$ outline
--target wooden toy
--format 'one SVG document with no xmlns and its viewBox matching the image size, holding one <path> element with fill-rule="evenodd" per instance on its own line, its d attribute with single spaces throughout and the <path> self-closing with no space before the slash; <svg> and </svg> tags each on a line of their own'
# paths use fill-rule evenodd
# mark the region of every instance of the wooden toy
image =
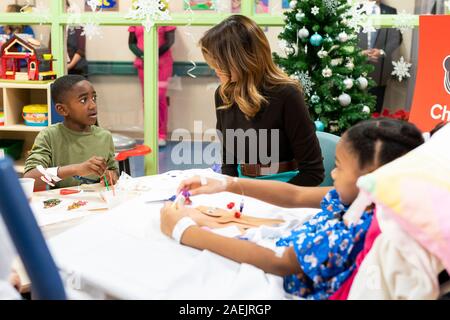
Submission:
<svg viewBox="0 0 450 320">
<path fill-rule="evenodd" d="M 51 80 L 56 79 L 56 74 L 53 70 L 53 59 L 49 49 L 45 47 L 41 46 L 40 42 L 32 38 L 26 39 L 21 38 L 14 34 L 10 39 L 3 44 L 0 52 L 2 69 L 1 69 L 0 78 L 6 79 L 23 81 L 32 80 Z M 20 71 L 20 61 L 25 59 L 27 66 L 27 72 Z"/>
</svg>

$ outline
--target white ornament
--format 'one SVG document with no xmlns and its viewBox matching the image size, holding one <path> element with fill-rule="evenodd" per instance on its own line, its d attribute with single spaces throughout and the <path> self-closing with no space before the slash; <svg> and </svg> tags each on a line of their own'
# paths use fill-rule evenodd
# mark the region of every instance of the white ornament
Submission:
<svg viewBox="0 0 450 320">
<path fill-rule="evenodd" d="M 95 12 L 98 4 L 100 2 L 97 0 L 87 0 L 86 2 L 86 6 L 87 4 L 91 9 L 91 11 Z"/>
<path fill-rule="evenodd" d="M 347 69 L 352 70 L 354 69 L 354 63 L 352 61 L 348 61 L 345 66 Z"/>
<path fill-rule="evenodd" d="M 374 1 L 366 1 L 362 4 L 361 1 L 354 1 L 352 6 L 349 9 L 343 16 L 347 17 L 348 22 L 347 23 L 348 27 L 353 29 L 356 33 L 360 33 L 361 27 L 366 21 L 371 19 L 367 19 L 367 15 L 372 13 Z"/>
<path fill-rule="evenodd" d="M 332 76 L 332 74 L 333 74 L 331 69 L 328 66 L 326 67 L 322 70 L 322 76 L 326 78 L 328 78 Z"/>
<path fill-rule="evenodd" d="M 311 103 L 316 104 L 320 102 L 320 98 L 317 94 L 313 94 L 315 95 L 312 95 L 310 99 Z"/>
<path fill-rule="evenodd" d="M 297 1 L 293 0 L 294 1 L 290 1 L 289 6 L 292 10 L 293 9 L 297 6 Z"/>
<path fill-rule="evenodd" d="M 338 39 L 339 41 L 343 43 L 347 41 L 348 40 L 348 36 L 346 32 L 344 31 L 340 33 L 339 32 Z"/>
<path fill-rule="evenodd" d="M 324 5 L 327 10 L 329 14 L 335 14 L 337 10 L 340 5 L 339 1 L 337 0 L 323 0 Z"/>
<path fill-rule="evenodd" d="M 314 83 L 309 75 L 308 71 L 305 72 L 303 71 L 299 72 L 297 72 L 296 75 L 302 86 L 304 93 L 308 96 L 309 96 L 315 83 Z"/>
<path fill-rule="evenodd" d="M 284 39 L 280 39 L 282 40 L 279 40 L 278 44 L 279 48 L 283 51 L 288 47 L 288 42 Z"/>
<path fill-rule="evenodd" d="M 303 12 L 298 12 L 295 16 L 296 20 L 300 22 L 301 21 L 304 19 L 305 15 Z"/>
<path fill-rule="evenodd" d="M 340 65 L 343 61 L 343 58 L 336 58 L 331 60 L 331 64 L 332 66 L 336 66 Z"/>
<path fill-rule="evenodd" d="M 405 61 L 403 55 L 398 62 L 393 61 L 392 63 L 394 67 L 394 70 L 392 71 L 392 75 L 397 76 L 397 77 L 400 82 L 404 79 L 402 78 L 408 78 L 411 76 L 409 72 L 409 70 L 412 65 L 412 64 Z"/>
<path fill-rule="evenodd" d="M 285 54 L 288 55 L 292 55 L 296 53 L 296 52 L 295 48 L 291 47 L 286 47 L 284 50 Z"/>
<path fill-rule="evenodd" d="M 165 4 L 160 0 L 135 0 L 132 5 L 131 8 L 126 16 L 126 18 L 137 20 L 143 20 L 142 24 L 148 33 L 153 26 L 156 20 L 172 20 L 170 13 Z"/>
<path fill-rule="evenodd" d="M 304 39 L 308 37 L 309 35 L 309 33 L 308 28 L 307 30 L 304 26 L 303 28 L 299 30 L 298 34 L 299 38 Z"/>
<path fill-rule="evenodd" d="M 323 49 L 323 46 L 322 49 L 317 53 L 318 57 L 322 59 L 328 56 L 328 52 Z"/>
<path fill-rule="evenodd" d="M 363 106 L 362 112 L 369 114 L 370 112 L 370 108 L 367 106 Z"/>
<path fill-rule="evenodd" d="M 98 23 L 90 22 L 87 23 L 82 25 L 83 31 L 80 36 L 84 36 L 90 40 L 94 37 L 97 36 L 101 36 L 101 29 Z"/>
<path fill-rule="evenodd" d="M 353 79 L 348 78 L 343 81 L 343 82 L 345 86 L 346 89 L 349 90 L 353 87 L 354 84 Z"/>
<path fill-rule="evenodd" d="M 368 80 L 364 77 L 359 77 L 357 80 L 358 85 L 359 89 L 363 90 L 367 89 L 368 85 Z"/>
<path fill-rule="evenodd" d="M 351 101 L 351 99 L 350 95 L 346 94 L 347 93 L 342 93 L 338 98 L 339 102 L 341 106 L 345 107 L 349 105 L 350 105 Z"/>
<path fill-rule="evenodd" d="M 319 14 L 320 9 L 316 6 L 314 6 L 311 10 L 311 14 L 315 15 Z"/>
</svg>

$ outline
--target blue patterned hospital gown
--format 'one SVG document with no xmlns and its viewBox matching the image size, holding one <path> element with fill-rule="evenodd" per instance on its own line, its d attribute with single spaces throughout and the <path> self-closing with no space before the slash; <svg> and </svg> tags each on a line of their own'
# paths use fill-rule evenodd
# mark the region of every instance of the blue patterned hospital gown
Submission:
<svg viewBox="0 0 450 320">
<path fill-rule="evenodd" d="M 342 204 L 336 190 L 331 190 L 324 198 L 321 203 L 322 210 L 307 222 L 297 229 L 292 231 L 290 236 L 277 240 L 277 246 L 294 246 L 298 262 L 305 274 L 287 275 L 284 280 L 284 287 L 287 292 L 308 299 L 326 299 L 338 289 L 353 271 L 356 257 L 363 248 L 365 236 L 372 220 L 372 211 L 365 212 L 357 224 L 346 226 L 342 218 L 348 207 Z"/>
</svg>

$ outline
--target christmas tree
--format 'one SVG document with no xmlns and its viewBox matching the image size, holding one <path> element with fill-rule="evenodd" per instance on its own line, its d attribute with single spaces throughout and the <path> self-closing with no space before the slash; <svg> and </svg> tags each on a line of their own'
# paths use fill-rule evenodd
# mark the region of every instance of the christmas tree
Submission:
<svg viewBox="0 0 450 320">
<path fill-rule="evenodd" d="M 286 24 L 279 36 L 279 44 L 284 56 L 274 54 L 275 62 L 292 78 L 301 82 L 309 110 L 318 130 L 323 130 L 336 134 L 340 134 L 355 123 L 370 118 L 375 104 L 375 98 L 367 91 L 375 84 L 367 75 L 373 70 L 366 57 L 358 46 L 357 34 L 366 8 L 362 6 L 350 5 L 347 0 L 293 0 L 289 3 L 291 10 L 284 13 Z"/>
</svg>

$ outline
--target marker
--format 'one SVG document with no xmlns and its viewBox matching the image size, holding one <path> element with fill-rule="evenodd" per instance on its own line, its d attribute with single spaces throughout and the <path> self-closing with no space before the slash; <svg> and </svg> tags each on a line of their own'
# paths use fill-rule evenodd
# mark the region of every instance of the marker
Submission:
<svg viewBox="0 0 450 320">
<path fill-rule="evenodd" d="M 175 199 L 171 206 L 171 208 L 176 208 L 177 203 L 180 201 L 183 196 L 183 191 L 179 193 Z"/>
</svg>

